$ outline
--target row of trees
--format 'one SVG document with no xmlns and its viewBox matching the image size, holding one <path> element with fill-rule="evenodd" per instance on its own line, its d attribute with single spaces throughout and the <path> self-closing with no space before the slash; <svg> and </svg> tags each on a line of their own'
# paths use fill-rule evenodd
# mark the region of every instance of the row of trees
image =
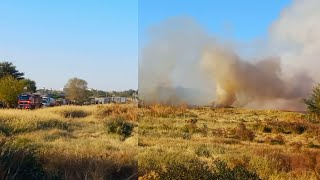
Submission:
<svg viewBox="0 0 320 180">
<path fill-rule="evenodd" d="M 0 101 L 4 107 L 15 107 L 17 104 L 17 96 L 24 92 L 36 92 L 37 89 L 35 81 L 28 79 L 24 78 L 24 73 L 18 71 L 16 67 L 10 62 L 0 62 Z M 65 86 L 67 98 L 74 102 L 78 104 L 83 103 L 90 95 L 87 89 L 87 82 L 84 80 L 76 78 L 71 78 Z"/>
<path fill-rule="evenodd" d="M 137 91 L 131 89 L 126 91 L 122 91 L 116 92 L 118 91 L 107 92 L 99 90 L 88 90 L 87 83 L 85 80 L 77 78 L 71 78 L 65 86 L 65 92 L 69 100 L 78 104 L 82 104 L 87 101 L 88 101 L 89 97 L 101 97 L 114 96 L 129 97 L 133 97 L 133 96 Z"/>
<path fill-rule="evenodd" d="M 17 96 L 24 92 L 36 92 L 37 90 L 35 81 L 28 79 L 24 78 L 24 73 L 18 71 L 16 67 L 10 62 L 0 62 L 0 106 L 1 104 L 7 107 L 13 107 L 17 105 Z M 76 78 L 71 78 L 64 87 L 66 96 L 71 102 L 78 104 L 82 104 L 87 101 L 88 101 L 89 97 L 102 97 L 113 96 L 132 97 L 136 91 L 131 89 L 126 91 L 117 92 L 115 91 L 111 92 L 107 92 L 99 90 L 88 90 L 88 85 L 86 81 L 82 79 Z M 54 96 L 58 97 L 58 94 L 51 94 Z"/>
</svg>

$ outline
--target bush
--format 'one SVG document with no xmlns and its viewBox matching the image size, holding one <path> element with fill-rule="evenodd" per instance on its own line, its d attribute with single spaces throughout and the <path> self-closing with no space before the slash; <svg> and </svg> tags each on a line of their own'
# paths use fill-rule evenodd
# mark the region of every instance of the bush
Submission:
<svg viewBox="0 0 320 180">
<path fill-rule="evenodd" d="M 58 111 L 59 114 L 65 118 L 81 118 L 85 117 L 89 115 L 89 113 L 79 109 L 67 108 L 65 109 L 61 109 L 63 110 Z"/>
<path fill-rule="evenodd" d="M 211 156 L 211 152 L 209 148 L 205 145 L 201 145 L 196 149 L 195 154 L 201 157 L 207 157 L 207 158 Z"/>
<path fill-rule="evenodd" d="M 247 140 L 252 141 L 255 137 L 255 136 L 254 132 L 246 128 L 246 127 L 244 123 L 240 123 L 237 128 L 236 128 L 233 130 L 237 139 L 243 140 Z"/>
<path fill-rule="evenodd" d="M 214 175 L 214 174 L 208 165 L 198 160 L 194 159 L 186 163 L 172 162 L 170 162 L 167 164 L 165 169 L 161 169 L 158 173 L 159 175 L 159 179 L 168 179 L 183 180 L 187 179 L 190 180 L 196 180 L 201 179 L 206 180 L 213 179 Z"/>
<path fill-rule="evenodd" d="M 236 166 L 232 169 L 228 167 L 226 163 L 220 160 L 215 160 L 214 163 L 214 175 L 215 175 L 213 179 L 221 179 L 236 180 L 240 180 L 244 179 L 249 180 L 258 180 L 260 179 L 256 172 L 251 172 L 246 169 L 243 165 L 238 165 Z"/>
<path fill-rule="evenodd" d="M 192 134 L 198 131 L 199 131 L 197 124 L 196 124 L 198 120 L 194 118 L 190 119 L 185 121 L 186 123 L 184 127 L 182 129 L 183 132 L 186 133 L 190 133 Z"/>
<path fill-rule="evenodd" d="M 126 120 L 120 119 L 114 119 L 116 120 L 111 120 L 106 122 L 105 125 L 106 128 L 108 133 L 114 133 L 124 136 L 122 137 L 126 137 L 130 136 L 133 130 L 134 126 L 134 124 L 124 121 Z"/>
<path fill-rule="evenodd" d="M 212 168 L 205 163 L 195 159 L 191 160 L 187 163 L 172 162 L 167 165 L 165 169 L 160 170 L 158 174 L 160 179 L 177 179 L 175 180 L 185 179 L 196 180 L 201 179 L 206 180 L 217 179 L 240 180 L 244 179 L 249 180 L 256 180 L 260 179 L 258 175 L 254 172 L 249 171 L 243 166 L 237 166 L 233 168 L 229 168 L 225 162 L 219 160 L 215 160 Z"/>
<path fill-rule="evenodd" d="M 318 84 L 318 85 L 314 87 L 311 95 L 306 99 L 304 99 L 305 104 L 307 105 L 308 113 L 308 118 L 313 122 L 319 122 L 320 118 L 320 84 Z"/>
<path fill-rule="evenodd" d="M 272 145 L 277 145 L 275 144 L 280 145 L 286 144 L 285 143 L 285 141 L 283 136 L 282 135 L 278 135 L 273 138 L 269 137 L 266 138 L 266 142 L 267 142 Z"/>
<path fill-rule="evenodd" d="M 272 132 L 272 128 L 267 126 L 264 126 L 263 128 L 263 132 L 266 133 L 271 133 Z"/>
<path fill-rule="evenodd" d="M 300 121 L 294 122 L 278 121 L 274 121 L 268 122 L 266 126 L 264 128 L 263 132 L 269 131 L 270 132 L 272 131 L 276 133 L 290 134 L 294 133 L 297 134 L 301 134 L 303 133 L 309 128 L 308 123 L 304 122 L 302 120 Z"/>
</svg>

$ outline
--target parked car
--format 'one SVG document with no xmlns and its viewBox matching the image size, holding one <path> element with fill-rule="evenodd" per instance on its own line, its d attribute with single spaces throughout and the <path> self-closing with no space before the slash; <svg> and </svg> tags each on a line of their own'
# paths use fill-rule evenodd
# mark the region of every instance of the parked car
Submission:
<svg viewBox="0 0 320 180">
<path fill-rule="evenodd" d="M 42 105 L 45 107 L 49 107 L 56 106 L 56 102 L 55 99 L 48 97 L 42 97 Z"/>
</svg>

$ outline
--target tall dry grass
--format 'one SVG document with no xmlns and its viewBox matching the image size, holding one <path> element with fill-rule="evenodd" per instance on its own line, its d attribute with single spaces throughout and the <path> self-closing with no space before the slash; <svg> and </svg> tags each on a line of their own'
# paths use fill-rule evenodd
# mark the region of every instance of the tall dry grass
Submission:
<svg viewBox="0 0 320 180">
<path fill-rule="evenodd" d="M 32 110 L 26 110 L 6 109 L 0 110 L 0 137 L 3 146 L 0 146 L 0 179 L 12 179 L 13 176 L 17 179 L 102 179 L 132 179 L 136 178 L 137 168 L 137 146 L 138 142 L 136 125 L 137 121 L 135 114 L 137 111 L 134 105 L 128 104 L 124 105 L 81 106 L 65 106 Z M 135 124 L 130 135 L 123 140 L 119 134 L 109 133 L 105 126 L 105 122 L 120 117 L 127 122 Z M 111 114 L 105 114 L 102 112 L 107 112 L 111 110 Z M 37 175 L 36 171 L 42 173 Z M 11 157 L 16 157 L 14 161 Z M 26 165 L 22 164 L 27 161 Z M 15 169 L 14 173 L 11 171 Z"/>
<path fill-rule="evenodd" d="M 151 105 L 141 108 L 141 115 L 139 121 L 139 176 L 143 179 L 159 179 L 159 177 L 164 177 L 164 172 L 168 172 L 175 176 L 174 171 L 184 173 L 184 176 L 193 179 L 197 179 L 196 173 L 190 174 L 187 169 L 191 170 L 197 165 L 187 160 L 194 159 L 200 164 L 212 165 L 214 161 L 218 159 L 226 163 L 226 169 L 231 170 L 225 173 L 233 172 L 232 169 L 236 167 L 241 167 L 244 172 L 248 171 L 256 174 L 262 179 L 318 179 L 320 171 L 319 166 L 320 140 L 319 132 L 320 124 L 313 123 L 307 120 L 304 114 L 297 112 L 289 112 L 274 110 L 256 110 L 232 108 L 213 108 L 207 107 L 193 108 L 174 106 Z M 213 167 L 209 173 L 204 167 L 203 172 L 209 176 L 216 175 Z"/>
</svg>

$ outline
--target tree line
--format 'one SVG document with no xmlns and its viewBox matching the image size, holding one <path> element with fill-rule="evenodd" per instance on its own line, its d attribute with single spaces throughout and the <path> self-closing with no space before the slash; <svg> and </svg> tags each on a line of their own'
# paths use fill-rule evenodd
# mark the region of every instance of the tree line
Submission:
<svg viewBox="0 0 320 180">
<path fill-rule="evenodd" d="M 10 107 L 17 107 L 17 98 L 19 94 L 24 93 L 33 93 L 37 91 L 36 82 L 30 79 L 24 77 L 24 73 L 17 70 L 17 67 L 11 62 L 4 61 L 6 62 L 0 62 L 0 106 L 11 108 Z M 122 91 L 118 92 L 118 91 L 107 92 L 100 90 L 88 90 L 88 83 L 84 80 L 76 77 L 68 80 L 67 84 L 64 87 L 65 97 L 73 103 L 78 104 L 82 104 L 87 101 L 88 101 L 90 97 L 103 97 L 112 96 L 133 97 L 137 91 L 130 89 L 131 90 Z M 54 98 L 59 98 L 59 92 L 52 92 L 51 96 Z"/>
</svg>

